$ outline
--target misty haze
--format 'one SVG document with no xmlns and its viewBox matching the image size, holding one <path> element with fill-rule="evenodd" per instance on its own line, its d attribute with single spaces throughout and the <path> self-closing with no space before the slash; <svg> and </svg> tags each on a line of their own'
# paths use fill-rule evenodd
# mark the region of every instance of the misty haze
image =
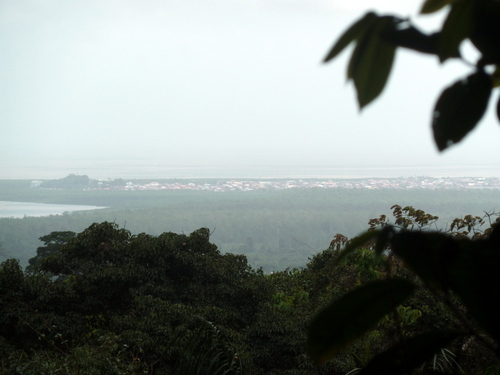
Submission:
<svg viewBox="0 0 500 375">
<path fill-rule="evenodd" d="M 500 62 L 485 60 L 470 38 L 445 51 L 455 39 L 438 33 L 449 9 L 458 10 L 448 32 L 456 37 L 472 30 L 485 39 L 500 35 L 500 10 L 494 0 L 473 3 L 491 6 L 492 22 L 483 22 L 499 32 L 481 33 L 472 27 L 472 0 L 440 1 L 422 1 L 369 0 L 85 0 L 4 0 L 0 2 L 0 356 L 0 373 L 33 374 L 327 375 L 398 373 L 500 373 L 498 315 L 500 214 L 500 156 L 498 120 L 489 99 Z M 394 46 L 398 47 L 391 73 L 379 99 L 365 106 L 363 88 L 372 96 Z M 344 30 L 352 43 L 327 66 L 321 60 Z M 448 95 L 439 107 L 435 102 L 444 88 Z M 461 122 L 480 119 L 477 129 Z M 400 38 L 389 41 L 387 29 Z"/>
</svg>

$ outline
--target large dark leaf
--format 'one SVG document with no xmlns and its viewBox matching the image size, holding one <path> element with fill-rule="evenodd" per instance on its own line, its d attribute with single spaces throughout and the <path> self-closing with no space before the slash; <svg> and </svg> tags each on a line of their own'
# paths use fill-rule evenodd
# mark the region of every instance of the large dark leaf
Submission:
<svg viewBox="0 0 500 375">
<path fill-rule="evenodd" d="M 437 11 L 441 9 L 445 6 L 452 3 L 457 0 L 426 0 L 423 5 L 421 9 L 420 13 L 425 14 L 429 14 Z"/>
<path fill-rule="evenodd" d="M 394 28 L 401 20 L 391 16 L 384 16 L 377 19 L 365 33 L 358 43 L 352 55 L 348 69 L 348 79 L 353 79 L 357 93 L 358 104 L 361 109 L 379 96 L 385 86 L 391 70 L 394 59 L 396 46 L 391 43 L 386 41 L 380 36 L 389 30 Z"/>
<path fill-rule="evenodd" d="M 481 62 L 485 64 L 500 64 L 500 50 L 499 46 L 500 34 L 500 2 L 496 0 L 474 0 L 472 3 L 472 23 L 473 27 L 470 39 L 475 46 L 482 54 Z"/>
<path fill-rule="evenodd" d="M 498 250 L 496 251 L 500 251 L 500 222 L 497 222 L 493 227 L 491 233 L 489 234 L 488 241 L 490 245 L 492 248 Z"/>
<path fill-rule="evenodd" d="M 496 111 L 497 117 L 500 122 L 500 96 L 497 102 L 496 109 Z"/>
<path fill-rule="evenodd" d="M 454 239 L 444 234 L 436 232 L 421 232 L 403 231 L 394 236 L 391 244 L 394 252 L 399 257 L 429 286 L 444 290 L 448 289 L 450 284 L 449 275 L 449 270 L 456 259 L 459 251 L 459 246 Z"/>
<path fill-rule="evenodd" d="M 307 352 L 315 363 L 322 363 L 331 358 L 353 341 L 366 333 L 376 325 L 378 321 L 409 297 L 415 288 L 413 284 L 403 279 L 386 279 L 373 282 L 360 287 L 338 299 L 323 310 L 312 320 L 308 334 Z"/>
<path fill-rule="evenodd" d="M 381 374 L 388 375 L 398 375 L 410 373 L 429 359 L 440 349 L 448 344 L 457 337 L 457 332 L 446 331 L 444 332 L 433 332 L 414 337 L 399 343 L 388 350 L 374 357 L 359 374 L 366 375 L 377 375 Z"/>
<path fill-rule="evenodd" d="M 495 70 L 492 75 L 491 78 L 493 83 L 493 87 L 500 87 L 500 65 L 497 65 L 495 68 Z"/>
<path fill-rule="evenodd" d="M 360 38 L 370 27 L 374 20 L 376 20 L 377 16 L 374 12 L 370 12 L 356 22 L 348 29 L 344 33 L 337 41 L 322 62 L 327 62 L 331 60 L 337 56 L 344 48 L 352 42 Z"/>
<path fill-rule="evenodd" d="M 384 226 L 380 231 L 380 232 L 377 237 L 375 245 L 375 249 L 374 249 L 376 254 L 381 255 L 386 249 L 391 239 L 395 232 L 394 233 L 394 228 L 391 226 Z"/>
<path fill-rule="evenodd" d="M 492 89 L 492 81 L 490 76 L 481 70 L 457 82 L 443 91 L 434 108 L 432 124 L 435 142 L 439 150 L 442 151 L 451 145 L 459 142 L 474 128 L 485 112 Z"/>
<path fill-rule="evenodd" d="M 463 40 L 470 36 L 472 28 L 472 22 L 471 18 L 472 4 L 472 0 L 462 0 L 453 2 L 451 11 L 449 13 L 444 23 L 440 34 L 438 46 L 438 54 L 441 62 L 442 62 L 451 57 L 459 56 L 459 46 Z"/>
<path fill-rule="evenodd" d="M 373 35 L 371 26 L 367 31 L 367 32 L 363 33 L 357 42 L 350 59 L 347 70 L 347 78 L 348 80 L 352 79 L 358 69 L 359 63 L 363 55 L 367 45 L 368 45 Z"/>
<path fill-rule="evenodd" d="M 496 235 L 487 240 L 473 240 L 464 239 L 459 241 L 461 249 L 458 257 L 450 271 L 450 277 L 451 287 L 462 300 L 470 313 L 483 328 L 500 343 L 500 325 L 499 321 L 500 311 L 500 274 L 497 267 L 500 263 L 500 253 Z"/>
</svg>

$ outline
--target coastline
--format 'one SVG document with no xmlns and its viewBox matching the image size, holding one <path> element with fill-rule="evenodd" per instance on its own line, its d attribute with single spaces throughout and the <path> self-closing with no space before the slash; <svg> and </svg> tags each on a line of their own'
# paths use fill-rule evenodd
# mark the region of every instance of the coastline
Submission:
<svg viewBox="0 0 500 375">
<path fill-rule="evenodd" d="M 108 207 L 78 205 L 56 204 L 37 203 L 27 202 L 0 201 L 0 218 L 12 218 L 35 217 L 39 217 L 55 215 L 61 215 L 66 212 L 70 212 L 92 210 L 103 209 Z"/>
</svg>

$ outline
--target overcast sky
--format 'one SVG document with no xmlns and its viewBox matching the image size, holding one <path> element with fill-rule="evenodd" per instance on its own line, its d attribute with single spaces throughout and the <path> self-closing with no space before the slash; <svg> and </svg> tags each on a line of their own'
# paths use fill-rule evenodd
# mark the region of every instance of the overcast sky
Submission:
<svg viewBox="0 0 500 375">
<path fill-rule="evenodd" d="M 416 23 L 429 30 L 439 26 L 439 17 L 417 16 L 420 1 L 410 0 L 82 0 L 1 0 L 0 10 L 0 178 L 11 178 L 17 166 L 28 163 L 40 167 L 58 162 L 71 163 L 140 160 L 177 166 L 227 166 L 238 167 L 266 165 L 389 166 L 413 166 L 500 165 L 500 129 L 494 115 L 494 100 L 480 125 L 463 143 L 439 155 L 434 145 L 430 127 L 431 110 L 441 90 L 469 71 L 463 63 L 449 62 L 439 66 L 436 58 L 408 52 L 398 52 L 394 69 L 383 95 L 359 113 L 352 84 L 346 84 L 345 71 L 349 54 L 345 52 L 330 64 L 321 64 L 321 60 L 341 32 L 369 9 L 416 17 Z"/>
</svg>

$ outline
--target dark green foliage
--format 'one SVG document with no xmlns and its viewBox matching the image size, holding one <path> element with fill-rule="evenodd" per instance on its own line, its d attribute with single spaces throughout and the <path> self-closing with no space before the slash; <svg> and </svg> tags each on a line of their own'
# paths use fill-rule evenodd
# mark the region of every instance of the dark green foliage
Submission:
<svg viewBox="0 0 500 375">
<path fill-rule="evenodd" d="M 333 59 L 345 48 L 352 42 L 358 42 L 359 40 L 364 34 L 365 29 L 371 26 L 376 19 L 375 13 L 369 12 L 362 18 L 355 23 L 347 30 L 344 33 L 338 40 L 326 56 L 323 61 L 328 62 Z"/>
<path fill-rule="evenodd" d="M 481 227 L 492 215 L 487 212 L 484 218 L 469 215 L 453 221 L 447 233 L 424 231 L 438 218 L 412 207 L 392 206 L 396 220 L 394 227 L 384 215 L 370 221 L 370 230 L 351 242 L 337 258 L 341 260 L 352 256 L 360 246 L 365 246 L 377 254 L 386 256 L 386 270 L 378 274 L 382 279 L 391 280 L 394 273 L 403 278 L 421 295 L 432 295 L 440 309 L 445 306 L 452 319 L 443 331 L 430 326 L 430 332 L 405 339 L 406 332 L 398 321 L 403 321 L 400 311 L 406 313 L 406 307 L 392 308 L 396 324 L 398 341 L 387 349 L 378 353 L 369 361 L 358 361 L 362 374 L 407 374 L 426 368 L 425 361 L 434 354 L 434 371 L 452 371 L 455 360 L 450 359 L 444 346 L 450 345 L 460 337 L 466 337 L 462 350 L 472 341 L 481 341 L 482 347 L 493 356 L 498 356 L 500 341 L 499 309 L 498 305 L 500 285 L 498 270 L 500 247 L 500 223 L 489 222 L 489 227 L 485 230 Z M 425 0 L 420 13 L 431 13 L 447 8 L 448 12 L 441 29 L 433 34 L 425 34 L 408 24 L 401 28 L 384 28 L 380 38 L 394 47 L 405 47 L 424 53 L 436 54 L 441 63 L 450 58 L 461 58 L 460 47 L 464 40 L 470 39 L 480 54 L 473 73 L 444 90 L 436 103 L 432 118 L 432 127 L 437 148 L 441 151 L 458 142 L 474 129 L 485 113 L 493 88 L 498 86 L 500 22 L 500 3 L 495 0 Z M 339 327 L 331 323 L 350 311 L 342 304 L 333 304 L 315 317 L 311 326 L 308 349 L 317 361 L 329 355 L 328 350 L 335 354 L 346 348 L 352 339 L 370 333 L 377 320 L 382 323 L 378 307 L 370 293 L 362 294 L 374 284 L 364 281 L 358 288 L 348 292 L 340 301 L 353 301 L 360 306 L 366 305 L 366 315 L 375 321 L 361 326 L 358 313 L 343 321 L 342 332 L 351 332 L 343 338 L 339 331 Z M 358 60 L 369 44 L 361 42 L 363 33 L 376 30 L 373 25 L 381 24 L 387 19 L 392 19 L 394 25 L 405 21 L 400 18 L 389 16 L 379 16 L 370 12 L 346 31 L 340 38 L 326 60 L 333 59 L 350 41 L 359 40 L 348 65 L 348 78 L 354 78 L 360 108 L 369 102 L 359 99 L 369 96 L 371 101 L 378 96 L 386 82 L 379 83 L 377 92 L 355 82 L 368 73 L 371 66 L 365 65 L 362 72 L 355 69 Z M 487 370 L 494 372 L 498 367 L 498 357 Z M 383 67 L 384 75 L 389 73 L 390 68 Z M 409 303 L 403 298 L 397 303 Z M 497 103 L 497 116 L 500 111 Z"/>
<path fill-rule="evenodd" d="M 44 242 L 44 246 L 37 248 L 37 255 L 29 260 L 30 265 L 26 268 L 28 272 L 32 272 L 34 267 L 38 265 L 42 259 L 48 256 L 53 255 L 59 251 L 63 245 L 67 243 L 71 239 L 75 237 L 76 233 L 71 231 L 57 231 L 44 236 L 40 237 L 40 241 Z"/>
<path fill-rule="evenodd" d="M 394 235 L 390 242 L 394 254 L 403 260 L 406 265 L 431 287 L 444 291 L 448 290 L 451 282 L 449 276 L 449 272 L 458 255 L 459 248 L 457 243 L 451 237 L 441 233 L 427 233 L 419 232 L 404 231 Z"/>
<path fill-rule="evenodd" d="M 344 262 L 356 256 L 359 266 L 364 264 L 359 257 L 365 251 L 359 246 L 368 246 L 375 256 L 376 250 L 386 258 L 385 265 L 372 260 L 368 267 L 376 271 L 372 276 L 386 280 L 389 286 L 395 274 L 416 291 L 413 297 L 404 294 L 384 312 L 394 311 L 395 316 L 396 342 L 373 357 L 372 361 L 360 364 L 364 369 L 362 373 L 388 373 L 395 374 L 410 373 L 445 345 L 450 345 L 453 338 L 462 337 L 462 344 L 481 336 L 483 350 L 491 350 L 489 357 L 494 357 L 498 340 L 498 327 L 497 288 L 491 286 L 500 285 L 496 268 L 500 260 L 498 240 L 499 226 L 492 220 L 496 215 L 486 214 L 484 218 L 467 215 L 452 222 L 448 233 L 424 231 L 438 219 L 414 207 L 392 206 L 396 226 L 392 226 L 385 215 L 370 221 L 371 230 L 347 244 L 344 251 L 337 251 L 330 262 L 330 266 L 342 267 Z M 364 292 L 375 285 L 366 272 L 360 287 L 351 291 L 315 317 L 310 328 L 308 349 L 315 360 L 320 361 L 339 354 L 358 336 L 370 334 L 375 327 L 385 324 L 380 309 L 375 301 L 383 301 L 376 291 Z M 387 289 L 385 298 L 398 294 L 395 290 Z M 414 307 L 394 307 L 400 303 L 410 304 Z M 413 326 L 414 322 L 424 323 L 421 329 Z M 481 326 L 491 337 L 486 336 L 477 326 Z M 350 309 L 342 301 L 352 301 Z M 484 227 L 486 219 L 490 221 L 490 227 Z M 463 349 L 463 345 L 456 343 L 455 347 Z M 429 332 L 422 336 L 422 328 Z"/>
<path fill-rule="evenodd" d="M 252 310 L 253 304 L 247 299 L 252 292 L 240 284 L 251 278 L 251 270 L 244 257 L 231 254 L 221 255 L 216 246 L 209 242 L 209 230 L 205 228 L 197 230 L 189 236 L 165 233 L 157 237 L 141 234 L 133 236 L 126 230 L 117 228 L 115 224 L 105 222 L 93 225 L 78 235 L 75 240 L 68 243 L 61 252 L 42 261 L 40 270 L 67 277 L 67 281 L 88 305 L 82 304 L 81 309 L 89 308 L 87 312 L 105 309 L 121 309 L 129 303 L 135 295 L 146 294 L 175 302 L 226 307 L 225 304 L 239 302 L 244 317 L 246 311 Z M 246 304 L 249 310 L 243 309 Z M 233 284 L 232 288 L 226 287 Z"/>
<path fill-rule="evenodd" d="M 356 46 L 354 50 L 348 67 L 347 78 L 353 80 L 357 91 L 360 109 L 367 105 L 380 94 L 385 85 L 392 67 L 395 53 L 395 46 L 382 37 L 385 34 L 396 29 L 401 21 L 393 17 L 388 16 L 380 17 L 370 12 L 348 29 L 333 47 L 324 60 L 326 63 L 335 57 L 351 42 L 355 42 Z"/>
<path fill-rule="evenodd" d="M 449 58 L 460 57 L 459 47 L 463 40 L 469 36 L 472 30 L 472 18 L 471 14 L 472 6 L 472 1 L 468 0 L 463 0 L 459 1 L 456 1 L 451 4 L 451 8 L 443 24 L 438 41 L 438 49 L 437 54 L 441 63 Z"/>
<path fill-rule="evenodd" d="M 448 12 L 440 31 L 428 34 L 422 32 L 412 25 L 405 19 L 393 16 L 382 16 L 369 12 L 354 24 L 340 37 L 323 61 L 327 62 L 334 58 L 351 42 L 356 43 L 348 67 L 347 78 L 353 80 L 357 94 L 359 106 L 362 108 L 376 98 L 382 91 L 392 68 L 392 61 L 397 47 L 409 48 L 422 53 L 437 55 L 441 63 L 450 58 L 461 58 L 460 47 L 464 40 L 470 39 L 481 55 L 476 65 L 475 72 L 444 90 L 436 104 L 432 119 L 434 138 L 439 151 L 443 151 L 451 145 L 460 142 L 476 125 L 482 117 L 487 107 L 492 89 L 492 75 L 483 69 L 488 65 L 498 65 L 500 61 L 498 42 L 500 35 L 500 6 L 496 0 L 429 0 L 424 2 L 420 13 L 433 13 L 447 6 Z"/>
<path fill-rule="evenodd" d="M 239 375 L 243 373 L 242 364 L 238 353 L 218 327 L 200 317 L 194 329 L 187 329 L 178 331 L 174 346 L 184 347 L 173 370 L 174 374 Z"/>
<path fill-rule="evenodd" d="M 401 279 L 388 279 L 383 281 L 376 281 L 366 284 L 352 292 L 335 301 L 317 315 L 311 324 L 308 335 L 309 339 L 308 348 L 308 353 L 316 363 L 320 364 L 338 354 L 344 347 L 364 334 L 375 326 L 377 322 L 405 300 L 413 291 L 414 287 L 411 283 Z"/>
<path fill-rule="evenodd" d="M 434 12 L 438 11 L 447 5 L 451 4 L 454 0 L 425 0 L 423 4 L 420 12 L 423 14 L 435 13 Z"/>
<path fill-rule="evenodd" d="M 500 308 L 496 302 L 499 297 L 500 276 L 496 266 L 500 260 L 500 249 L 498 241 L 495 237 L 500 229 L 498 225 L 493 228 L 489 238 L 476 240 L 462 239 L 459 241 L 460 249 L 449 272 L 451 285 L 451 289 L 461 298 L 471 314 L 482 327 L 494 338 L 497 343 L 500 343 L 500 326 L 496 318 L 500 312 Z"/>
<path fill-rule="evenodd" d="M 500 18 L 500 6 L 497 1 L 491 0 L 476 0 L 472 2 L 472 9 L 471 13 L 472 21 L 472 27 L 470 39 L 474 45 L 482 54 L 479 64 L 484 65 L 494 64 L 498 67 L 500 63 L 500 51 L 498 47 L 498 41 L 500 37 L 500 26 L 498 21 Z"/>
<path fill-rule="evenodd" d="M 485 113 L 492 90 L 492 81 L 490 76 L 483 71 L 479 71 L 461 80 L 444 90 L 438 100 L 434 109 L 432 126 L 435 141 L 438 148 L 441 151 L 453 144 L 461 141 L 469 132 L 473 130 Z"/>
<path fill-rule="evenodd" d="M 156 237 L 144 234 L 134 235 L 112 223 L 104 222 L 91 226 L 66 243 L 59 251 L 42 259 L 34 274 L 24 274 L 16 260 L 5 261 L 0 270 L 0 294 L 1 348 L 9 359 L 3 366 L 17 366 L 27 373 L 35 372 L 43 358 L 43 350 L 54 365 L 50 368 L 43 363 L 48 373 L 64 372 L 73 373 L 87 361 L 93 361 L 83 373 L 161 373 L 170 369 L 185 374 L 186 358 L 198 358 L 196 365 L 189 361 L 189 365 L 198 366 L 208 373 L 241 373 L 242 364 L 234 348 L 232 354 L 222 349 L 230 336 L 243 349 L 242 358 L 250 370 L 253 365 L 245 349 L 250 344 L 237 333 L 252 324 L 257 313 L 270 298 L 272 291 L 263 274 L 252 270 L 243 256 L 220 253 L 216 246 L 209 242 L 210 232 L 205 227 L 195 231 L 190 236 L 166 233 Z M 199 351 L 207 349 L 210 345 L 214 347 L 201 358 Z M 19 350 L 31 354 L 15 357 Z M 186 341 L 188 329 L 194 341 Z M 53 240 L 58 236 L 53 233 L 46 237 Z M 107 355 L 111 361 L 104 361 Z"/>
<path fill-rule="evenodd" d="M 381 374 L 390 375 L 395 375 L 411 373 L 425 361 L 433 357 L 437 350 L 449 344 L 457 335 L 453 332 L 441 332 L 437 331 L 431 333 L 425 334 L 411 338 L 402 342 L 376 357 L 365 366 L 358 374 L 365 375 L 369 374 L 374 375 Z"/>
<path fill-rule="evenodd" d="M 425 34 L 410 24 L 406 25 L 393 29 L 386 30 L 381 36 L 386 42 L 393 44 L 399 47 L 403 47 L 423 53 L 432 54 L 437 54 L 440 33 Z"/>
<path fill-rule="evenodd" d="M 367 236 L 352 242 L 367 246 L 340 253 L 349 240 L 339 233 L 335 236 L 329 249 L 317 254 L 303 270 L 289 270 L 268 275 L 252 269 L 242 255 L 222 254 L 210 241 L 210 230 L 202 228 L 188 235 L 169 233 L 153 236 L 144 233 L 136 235 L 109 222 L 94 224 L 68 241 L 54 254 L 43 258 L 34 274 L 25 274 L 15 259 L 4 262 L 0 269 L 0 350 L 5 371 L 16 368 L 22 373 L 139 374 L 192 373 L 263 374 L 345 374 L 356 367 L 375 366 L 377 354 L 388 351 L 402 340 L 417 349 L 423 341 L 405 341 L 434 329 L 462 331 L 469 329 L 449 311 L 447 304 L 423 287 L 416 277 L 385 252 L 376 255 L 374 237 L 387 231 L 376 228 L 390 224 L 386 216 L 369 221 L 373 229 Z M 316 330 L 324 339 L 317 351 L 320 357 L 334 347 L 338 354 L 335 360 L 316 368 L 306 354 L 306 332 L 312 317 L 319 311 L 330 312 L 332 297 L 347 317 L 327 321 L 341 332 L 332 343 L 320 321 Z M 463 368 L 483 369 L 493 364 L 481 339 L 467 336 L 447 346 Z M 429 225 L 435 221 L 433 216 L 409 207 L 393 206 L 394 216 L 402 229 Z M 453 229 L 461 239 L 470 234 L 478 234 L 482 219 L 468 215 L 452 222 Z M 491 245 L 496 246 L 497 231 L 483 230 L 491 235 Z M 363 283 L 368 286 L 352 294 L 343 295 Z M 454 296 L 451 302 L 462 312 L 465 308 Z M 442 346 L 437 338 L 425 347 L 434 348 Z M 359 316 L 353 332 L 348 318 Z M 362 332 L 366 332 L 363 341 L 351 341 Z M 383 242 L 392 241 L 397 233 L 391 232 Z M 423 360 L 428 357 L 415 353 L 410 357 Z M 59 237 L 53 233 L 44 238 L 54 240 Z M 392 313 L 386 314 L 403 301 Z"/>
</svg>

